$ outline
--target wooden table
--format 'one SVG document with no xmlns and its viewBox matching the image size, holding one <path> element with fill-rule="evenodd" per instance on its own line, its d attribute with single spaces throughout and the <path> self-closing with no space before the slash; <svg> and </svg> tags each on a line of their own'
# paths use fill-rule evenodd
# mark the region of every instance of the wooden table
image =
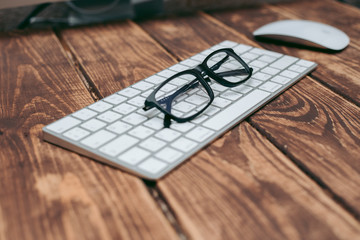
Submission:
<svg viewBox="0 0 360 240">
<path fill-rule="evenodd" d="M 201 12 L 191 15 L 141 21 L 126 21 L 60 30 L 36 30 L 0 34 L 0 239 L 200 239 L 360 239 L 360 10 L 334 1 L 326 0 L 291 4 L 264 5 L 260 7 L 208 13 Z M 319 65 L 316 70 L 245 121 L 238 125 L 158 182 L 148 182 L 122 171 L 91 160 L 43 141 L 41 127 L 174 64 L 226 39 L 267 49 L 317 62 Z M 304 19 L 328 23 L 345 31 L 351 37 L 351 44 L 343 52 L 335 53 L 255 41 L 251 32 L 269 22 L 282 19 Z"/>
</svg>

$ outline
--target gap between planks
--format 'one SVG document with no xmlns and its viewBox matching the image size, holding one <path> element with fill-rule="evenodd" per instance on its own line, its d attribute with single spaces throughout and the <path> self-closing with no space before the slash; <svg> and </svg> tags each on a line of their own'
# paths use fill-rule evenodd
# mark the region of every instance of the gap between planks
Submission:
<svg viewBox="0 0 360 240">
<path fill-rule="evenodd" d="M 259 128 L 248 117 L 245 121 L 249 122 L 260 134 L 264 136 L 285 155 L 289 157 L 292 162 L 303 172 L 318 185 L 338 204 L 358 220 L 360 220 L 360 216 L 340 197 L 333 193 L 329 187 L 317 177 L 308 169 L 287 153 L 286 150 Z M 161 192 L 155 184 L 144 181 L 144 183 L 147 187 L 150 194 L 169 222 L 177 233 L 180 239 L 184 240 L 188 239 L 176 218 L 174 213 L 166 200 L 166 198 L 161 195 Z M 85 84 L 94 100 L 98 100 L 102 98 L 100 92 L 96 89 L 94 84 L 83 68 L 81 66 L 69 47 L 59 32 L 55 30 L 56 35 L 61 43 L 70 61 Z M 166 52 L 179 62 L 181 59 L 151 34 L 143 28 L 138 26 L 148 35 Z M 207 19 L 222 25 L 228 29 L 234 31 L 233 28 L 219 21 L 219 20 L 208 14 L 202 12 L 198 13 Z M 314 81 L 319 83 L 317 79 L 311 79 Z M 342 94 L 337 94 L 343 97 Z M 131 21 L 133 24 L 137 24 Z"/>
<path fill-rule="evenodd" d="M 280 144 L 269 134 L 268 134 L 261 128 L 255 123 L 251 120 L 251 116 L 243 120 L 248 122 L 252 127 L 267 139 L 278 149 L 286 156 L 288 156 L 289 160 L 295 164 L 298 168 L 318 185 L 322 188 L 325 193 L 331 198 L 341 207 L 350 214 L 358 221 L 360 221 L 360 214 L 358 214 L 356 210 L 352 208 L 350 204 L 347 204 L 345 200 L 340 196 L 335 193 L 335 192 L 309 169 L 299 161 L 291 154 Z M 335 94 L 343 98 L 350 103 L 354 104 L 356 107 L 360 107 L 357 103 L 347 97 L 334 89 L 324 82 L 313 76 L 309 73 L 307 77 L 312 81 L 323 86 L 331 91 Z M 209 14 L 204 12 L 199 13 L 208 19 L 218 24 L 222 25 L 228 30 L 235 31 L 232 27 L 220 21 L 216 18 Z M 265 47 L 260 43 L 258 43 L 261 48 Z"/>
<path fill-rule="evenodd" d="M 69 46 L 63 38 L 61 34 L 59 29 L 53 29 L 53 30 L 61 45 L 69 62 L 74 68 L 76 72 L 82 81 L 84 85 L 89 92 L 94 101 L 97 101 L 103 98 L 102 94 L 100 93 L 91 79 L 86 73 L 86 71 L 84 70 Z"/>
<path fill-rule="evenodd" d="M 61 45 L 69 62 L 74 68 L 93 99 L 97 101 L 103 98 L 102 94 L 99 91 L 96 87 L 94 83 L 88 75 L 85 70 L 81 65 L 73 52 L 70 47 L 64 39 L 61 34 L 60 29 L 53 29 L 53 30 Z M 174 212 L 172 211 L 170 206 L 166 200 L 162 195 L 161 192 L 156 185 L 156 182 L 147 181 L 143 179 L 141 179 L 146 186 L 151 196 L 169 223 L 174 229 L 178 236 L 180 240 L 185 240 L 189 239 L 183 230 L 175 216 Z M 178 61 L 180 61 L 180 59 L 170 51 L 160 42 L 153 38 L 154 41 L 162 48 L 172 57 Z M 133 24 L 137 24 L 131 21 Z M 150 37 L 150 35 L 146 32 Z"/>
<path fill-rule="evenodd" d="M 308 168 L 294 157 L 291 153 L 288 152 L 286 146 L 283 146 L 277 142 L 274 138 L 255 123 L 250 119 L 252 118 L 249 118 L 245 121 L 248 121 L 251 126 L 255 129 L 270 142 L 296 166 L 308 177 L 318 185 L 324 192 L 326 194 L 335 202 L 358 221 L 360 221 L 360 215 L 348 204 L 347 204 L 345 200 L 332 191 L 330 187 L 326 184 L 318 177 Z"/>
<path fill-rule="evenodd" d="M 345 99 L 345 101 L 349 102 L 353 104 L 357 107 L 360 108 L 360 103 L 357 102 L 353 99 L 348 96 L 349 95 L 344 94 L 336 88 L 332 86 L 328 83 L 327 82 L 322 80 L 316 76 L 314 76 L 311 72 L 308 76 L 314 81 L 317 82 L 333 92 L 334 93 L 340 96 Z"/>
</svg>

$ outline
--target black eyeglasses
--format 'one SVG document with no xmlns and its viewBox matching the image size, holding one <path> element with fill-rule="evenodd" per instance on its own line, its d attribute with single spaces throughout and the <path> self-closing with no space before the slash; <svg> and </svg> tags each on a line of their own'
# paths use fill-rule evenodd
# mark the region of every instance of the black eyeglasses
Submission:
<svg viewBox="0 0 360 240">
<path fill-rule="evenodd" d="M 164 127 L 170 127 L 171 119 L 181 123 L 189 121 L 197 117 L 208 108 L 214 99 L 214 93 L 209 84 L 210 78 L 222 85 L 228 87 L 235 87 L 249 79 L 251 77 L 253 69 L 248 66 L 231 48 L 223 48 L 215 51 L 208 55 L 202 63 L 193 69 L 186 70 L 178 73 L 169 78 L 162 83 L 149 95 L 145 101 L 144 112 L 155 107 L 165 114 L 164 123 Z"/>
</svg>

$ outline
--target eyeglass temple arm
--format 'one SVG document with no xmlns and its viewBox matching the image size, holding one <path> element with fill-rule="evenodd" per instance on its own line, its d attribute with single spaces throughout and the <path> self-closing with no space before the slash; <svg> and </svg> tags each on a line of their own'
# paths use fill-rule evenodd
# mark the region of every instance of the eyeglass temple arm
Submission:
<svg viewBox="0 0 360 240">
<path fill-rule="evenodd" d="M 158 103 L 162 104 L 166 104 L 168 107 L 168 102 L 170 102 L 170 103 L 180 94 L 185 92 L 190 89 L 192 89 L 198 86 L 198 82 L 196 79 L 191 82 L 185 85 L 176 91 L 174 93 L 159 100 Z M 168 112 L 170 109 L 167 108 Z"/>
<path fill-rule="evenodd" d="M 180 94 L 185 92 L 189 89 L 191 89 L 197 87 L 199 83 L 198 83 L 197 79 L 196 79 L 191 82 L 185 85 L 176 91 L 172 94 L 163 98 L 158 101 L 157 102 L 161 104 L 165 104 L 166 106 L 166 110 L 170 112 L 171 112 L 171 104 L 173 100 L 174 99 Z M 154 106 L 146 106 L 146 104 L 143 108 L 144 112 L 145 111 L 152 109 Z"/>
<path fill-rule="evenodd" d="M 166 110 L 169 112 L 171 112 L 171 106 L 173 102 L 174 99 L 180 94 L 185 92 L 189 89 L 192 89 L 198 86 L 199 84 L 199 83 L 196 79 L 191 82 L 185 85 L 172 94 L 164 98 L 159 100 L 158 103 L 167 105 L 166 106 Z M 165 128 L 169 128 L 171 124 L 171 118 L 169 114 L 165 114 L 164 120 L 163 123 Z M 149 110 L 144 108 L 145 112 L 147 110 Z"/>
<path fill-rule="evenodd" d="M 249 73 L 251 74 L 253 70 L 254 69 L 250 68 L 249 67 L 250 71 L 248 71 L 245 69 L 238 70 L 234 70 L 218 73 L 216 74 L 219 75 L 220 77 L 233 76 L 244 75 L 248 75 Z"/>
</svg>

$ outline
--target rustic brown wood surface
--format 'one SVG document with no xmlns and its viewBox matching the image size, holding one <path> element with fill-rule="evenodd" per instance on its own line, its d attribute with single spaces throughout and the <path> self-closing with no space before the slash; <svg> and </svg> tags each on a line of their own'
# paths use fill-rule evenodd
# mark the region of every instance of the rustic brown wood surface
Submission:
<svg viewBox="0 0 360 240">
<path fill-rule="evenodd" d="M 0 239 L 360 239 L 360 127 L 359 34 L 360 10 L 331 1 L 313 1 L 304 3 L 265 5 L 259 7 L 154 19 L 138 22 L 126 21 L 67 29 L 5 33 L 0 35 Z M 147 182 L 125 172 L 91 160 L 43 141 L 41 128 L 51 122 L 174 64 L 226 39 L 248 44 L 315 61 L 320 65 L 316 70 L 245 121 L 241 123 L 162 179 L 155 183 Z M 340 53 L 322 52 L 296 46 L 255 41 L 250 33 L 267 22 L 289 18 L 305 18 L 331 24 L 345 31 L 351 38 L 351 45 Z"/>
</svg>

